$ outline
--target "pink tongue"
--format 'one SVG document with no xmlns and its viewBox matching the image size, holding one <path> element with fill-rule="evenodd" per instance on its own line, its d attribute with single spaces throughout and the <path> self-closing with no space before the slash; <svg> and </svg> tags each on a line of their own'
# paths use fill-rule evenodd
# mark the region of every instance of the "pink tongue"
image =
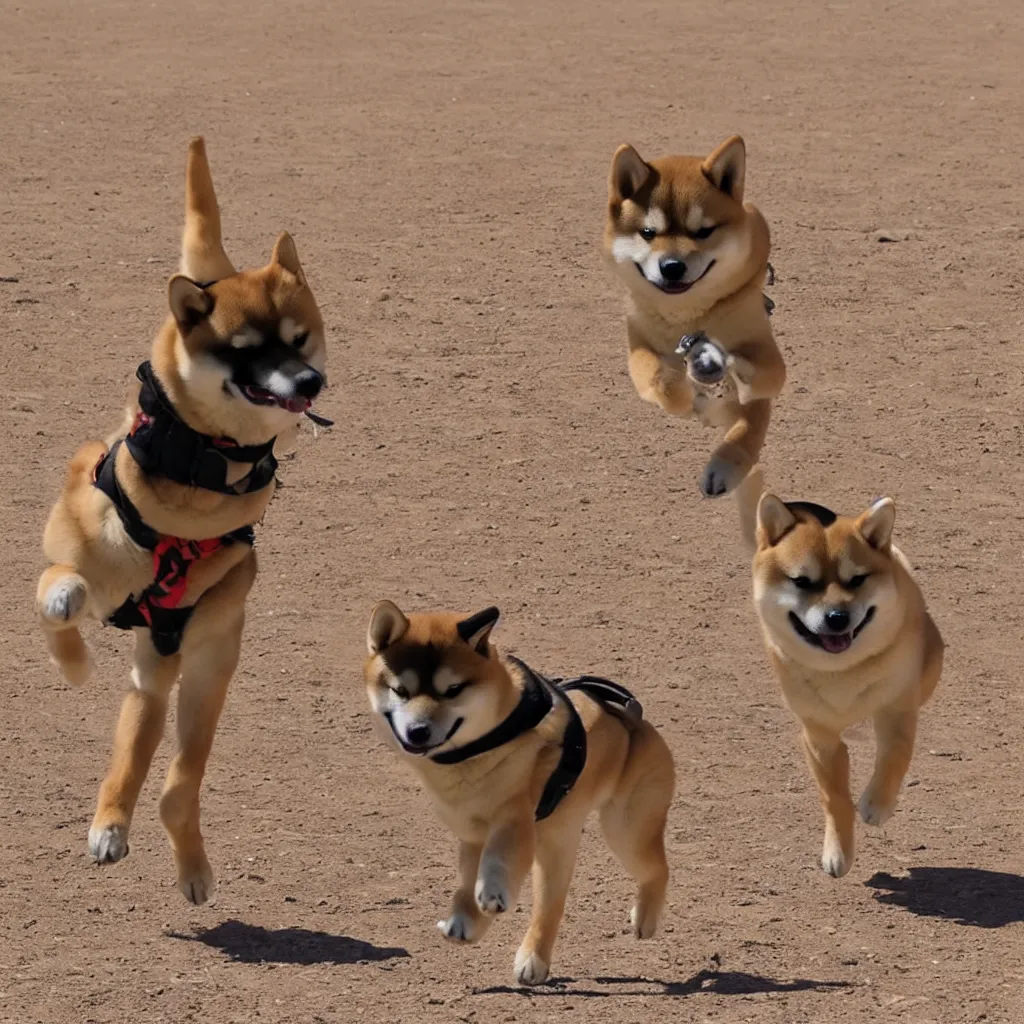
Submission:
<svg viewBox="0 0 1024 1024">
<path fill-rule="evenodd" d="M 311 403 L 308 399 L 299 397 L 287 400 L 285 404 L 288 410 L 294 413 L 303 413 L 309 408 Z"/>
<path fill-rule="evenodd" d="M 830 653 L 840 653 L 846 650 L 852 642 L 852 637 L 849 633 L 838 635 L 819 635 L 818 639 L 823 649 Z"/>
</svg>

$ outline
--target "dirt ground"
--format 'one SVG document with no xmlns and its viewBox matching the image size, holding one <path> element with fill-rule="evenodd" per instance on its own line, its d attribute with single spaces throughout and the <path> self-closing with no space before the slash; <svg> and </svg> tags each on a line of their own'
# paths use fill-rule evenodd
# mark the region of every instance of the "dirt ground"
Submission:
<svg viewBox="0 0 1024 1024">
<path fill-rule="evenodd" d="M 1020 686 L 1022 474 L 1022 202 L 1024 8 L 1007 0 L 686 4 L 582 2 L 140 3 L 0 2 L 0 284 L 3 446 L 0 803 L 0 1020 L 26 1022 L 653 1021 L 949 1024 L 1024 1020 L 1024 697 Z M 220 888 L 211 904 L 193 909 L 179 895 L 155 804 L 170 751 L 166 742 L 138 807 L 129 859 L 102 871 L 90 863 L 84 841 L 128 669 L 128 637 L 93 628 L 99 673 L 81 692 L 63 685 L 48 664 L 32 616 L 41 527 L 75 445 L 108 430 L 161 317 L 180 232 L 185 145 L 194 132 L 206 134 L 231 253 L 242 263 L 265 262 L 277 230 L 293 231 L 329 328 L 331 387 L 317 406 L 338 425 L 316 437 L 306 430 L 258 538 L 262 573 L 251 599 L 246 643 L 207 777 L 203 821 Z M 816 799 L 757 635 L 732 504 L 702 500 L 695 484 L 711 436 L 641 404 L 627 379 L 622 298 L 598 256 L 609 159 L 627 139 L 646 153 L 703 152 L 737 130 L 748 139 L 748 192 L 774 228 L 776 328 L 791 371 L 764 460 L 779 491 L 854 512 L 884 492 L 898 502 L 897 541 L 912 559 L 948 645 L 946 674 L 926 715 L 900 812 L 882 832 L 865 833 L 850 876 L 830 881 L 815 866 L 822 830 Z M 497 642 L 551 673 L 598 670 L 635 688 L 674 749 L 680 778 L 668 836 L 673 881 L 664 935 L 640 945 L 624 932 L 632 887 L 594 834 L 584 843 L 549 987 L 518 992 L 510 974 L 526 911 L 509 914 L 477 949 L 450 949 L 434 930 L 454 882 L 453 843 L 371 731 L 360 674 L 367 611 L 383 595 L 411 608 L 502 606 Z M 858 780 L 871 764 L 867 730 L 852 745 Z"/>
</svg>

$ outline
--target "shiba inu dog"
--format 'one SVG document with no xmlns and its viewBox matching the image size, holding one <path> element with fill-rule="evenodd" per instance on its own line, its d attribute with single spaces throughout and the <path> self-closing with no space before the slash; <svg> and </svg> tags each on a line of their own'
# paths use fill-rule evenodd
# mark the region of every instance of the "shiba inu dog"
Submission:
<svg viewBox="0 0 1024 1024">
<path fill-rule="evenodd" d="M 699 486 L 707 497 L 732 492 L 756 463 L 768 430 L 773 403 L 785 383 L 785 366 L 769 325 L 770 306 L 763 294 L 770 249 L 769 229 L 759 210 L 744 202 L 745 150 L 743 139 L 734 135 L 705 158 L 674 156 L 645 162 L 631 145 L 623 145 L 614 154 L 609 185 L 609 207 L 604 239 L 605 253 L 629 293 L 627 324 L 630 376 L 640 396 L 677 416 L 696 416 L 707 425 L 725 429 L 725 436 L 704 469 Z"/>
<path fill-rule="evenodd" d="M 757 549 L 753 562 L 753 594 L 767 649 L 788 706 L 802 722 L 804 751 L 819 791 L 826 822 L 821 865 L 828 874 L 839 878 L 848 872 L 854 861 L 854 808 L 849 789 L 849 758 L 842 731 L 870 717 L 873 722 L 877 746 L 874 772 L 860 800 L 859 812 L 866 824 L 881 825 L 891 816 L 912 757 L 919 710 L 932 695 L 942 671 L 944 644 L 905 557 L 891 542 L 896 508 L 890 499 L 880 499 L 857 517 L 841 516 L 810 502 L 785 502 L 766 492 L 757 506 Z"/>
<path fill-rule="evenodd" d="M 193 904 L 207 900 L 214 882 L 199 826 L 199 791 L 227 687 L 239 657 L 246 597 L 256 575 L 252 526 L 262 518 L 275 488 L 274 440 L 294 429 L 325 383 L 325 341 L 322 321 L 290 235 L 279 236 L 267 267 L 236 273 L 222 246 L 220 216 L 202 138 L 191 142 L 186 173 L 186 213 L 180 272 L 169 283 L 170 316 L 153 341 L 151 360 L 137 370 L 140 384 L 121 432 L 108 443 L 89 441 L 73 457 L 65 485 L 46 526 L 42 545 L 50 563 L 36 589 L 38 613 L 53 661 L 67 680 L 80 685 L 89 673 L 89 655 L 78 628 L 89 617 L 136 633 L 132 688 L 125 698 L 115 737 L 112 765 L 103 783 L 89 837 L 89 849 L 98 862 L 116 862 L 128 853 L 128 836 L 135 803 L 162 735 L 170 691 L 179 680 L 178 720 L 180 749 L 169 771 L 159 808 L 173 849 L 180 889 Z"/>
<path fill-rule="evenodd" d="M 585 819 L 596 808 L 608 845 L 640 887 L 630 918 L 637 938 L 653 936 L 664 905 L 668 876 L 663 837 L 674 786 L 674 767 L 668 747 L 629 693 L 616 684 L 590 676 L 564 682 L 548 681 L 518 660 L 500 658 L 488 639 L 500 613 L 494 607 L 467 618 L 452 614 L 403 614 L 392 602 L 382 601 L 374 607 L 369 625 L 365 674 L 370 702 L 379 730 L 395 751 L 417 771 L 443 821 L 459 838 L 460 881 L 448 917 L 437 924 L 444 936 L 455 942 L 478 942 L 496 916 L 512 908 L 532 863 L 534 903 L 530 925 L 515 957 L 515 977 L 521 984 L 539 984 L 547 978 Z"/>
</svg>

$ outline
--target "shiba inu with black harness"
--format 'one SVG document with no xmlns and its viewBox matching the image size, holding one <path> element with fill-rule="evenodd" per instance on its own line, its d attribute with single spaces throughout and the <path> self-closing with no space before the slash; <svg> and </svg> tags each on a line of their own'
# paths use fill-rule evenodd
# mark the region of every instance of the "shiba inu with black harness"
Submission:
<svg viewBox="0 0 1024 1024">
<path fill-rule="evenodd" d="M 404 615 L 392 602 L 383 601 L 374 606 L 368 631 L 365 674 L 371 706 L 383 737 L 420 776 L 442 820 L 460 840 L 460 881 L 448 917 L 437 924 L 445 937 L 455 942 L 478 942 L 496 916 L 512 908 L 532 863 L 534 900 L 531 922 L 515 958 L 515 978 L 522 984 L 538 984 L 546 980 L 584 825 L 591 811 L 598 810 L 606 841 L 640 887 L 631 915 L 635 936 L 646 939 L 655 933 L 664 904 L 668 875 L 663 834 L 674 788 L 674 768 L 670 750 L 631 694 L 616 683 L 588 675 L 564 681 L 546 679 L 517 659 L 501 659 L 488 640 L 500 613 L 494 607 L 469 617 L 441 613 Z"/>
<path fill-rule="evenodd" d="M 153 342 L 151 359 L 138 368 L 139 387 L 123 428 L 110 443 L 88 441 L 73 457 L 65 485 L 45 528 L 43 547 L 50 564 L 39 580 L 36 605 L 52 659 L 67 680 L 80 685 L 89 673 L 89 655 L 78 628 L 88 617 L 136 633 L 132 688 L 125 699 L 115 737 L 111 769 L 102 784 L 88 848 L 98 862 L 116 862 L 128 853 L 128 835 L 135 804 L 162 734 L 171 688 L 179 681 L 178 718 L 179 752 L 171 765 L 159 808 L 169 835 L 181 891 L 193 904 L 206 901 L 214 883 L 199 826 L 199 793 L 221 708 L 239 656 L 246 596 L 256 576 L 253 527 L 262 517 L 275 490 L 275 442 L 296 428 L 325 383 L 324 326 L 289 234 L 280 235 L 266 268 L 237 272 L 223 250 L 219 211 L 202 138 L 190 145 L 186 179 L 186 213 L 180 272 L 169 280 L 170 316 Z"/>
</svg>

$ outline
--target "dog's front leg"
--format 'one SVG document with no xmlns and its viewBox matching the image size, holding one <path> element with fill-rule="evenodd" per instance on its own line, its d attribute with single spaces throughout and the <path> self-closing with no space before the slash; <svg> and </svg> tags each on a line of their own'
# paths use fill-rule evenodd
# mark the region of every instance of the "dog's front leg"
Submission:
<svg viewBox="0 0 1024 1024">
<path fill-rule="evenodd" d="M 660 406 L 666 411 L 676 416 L 690 416 L 693 411 L 693 393 L 685 371 L 674 366 L 650 348 L 630 324 L 628 328 L 629 354 L 628 363 L 631 379 L 640 397 L 647 401 Z"/>
<path fill-rule="evenodd" d="M 553 949 L 563 915 L 583 826 L 583 819 L 559 821 L 558 828 L 544 824 L 537 830 L 535 861 L 533 867 L 533 905 L 529 928 L 517 952 L 514 965 L 515 978 L 520 984 L 529 985 L 541 984 L 548 978 Z"/>
<path fill-rule="evenodd" d="M 454 942 L 472 943 L 480 940 L 493 919 L 482 912 L 476 901 L 475 890 L 484 844 L 460 841 L 459 854 L 460 884 L 453 897 L 450 914 L 447 919 L 438 922 L 438 928 L 446 938 Z"/>
<path fill-rule="evenodd" d="M 112 863 L 120 860 L 129 853 L 128 836 L 133 812 L 152 760 L 163 734 L 169 694 L 179 673 L 180 656 L 161 657 L 155 649 L 148 629 L 137 629 L 132 679 L 133 688 L 124 699 L 115 735 L 111 767 L 101 786 L 94 819 L 89 831 L 89 850 L 99 863 Z"/>
<path fill-rule="evenodd" d="M 804 722 L 803 742 L 807 761 L 817 784 L 826 822 L 821 862 L 824 871 L 834 877 L 841 877 L 849 871 L 854 859 L 854 809 L 849 790 L 849 760 L 848 749 L 838 733 L 809 722 Z"/>
<path fill-rule="evenodd" d="M 181 652 L 181 676 L 178 706 L 179 750 L 170 767 L 160 803 L 161 818 L 168 833 L 176 865 L 179 887 L 186 899 L 195 904 L 205 903 L 213 891 L 213 875 L 206 855 L 200 827 L 199 794 L 218 721 L 239 656 L 244 619 L 244 602 L 256 572 L 256 557 L 250 549 L 246 559 L 234 567 L 222 581 L 201 597 L 185 632 Z"/>
<path fill-rule="evenodd" d="M 534 845 L 534 810 L 526 800 L 520 800 L 503 807 L 492 824 L 481 854 L 474 894 L 477 906 L 484 914 L 495 915 L 505 912 L 514 904 L 533 859 Z"/>
<path fill-rule="evenodd" d="M 876 755 L 873 775 L 862 795 L 859 804 L 859 809 L 862 819 L 869 825 L 882 825 L 890 818 L 895 809 L 902 784 L 912 759 L 916 733 L 918 712 L 916 706 L 904 708 L 887 708 L 874 715 L 874 729 L 876 737 Z"/>
</svg>

